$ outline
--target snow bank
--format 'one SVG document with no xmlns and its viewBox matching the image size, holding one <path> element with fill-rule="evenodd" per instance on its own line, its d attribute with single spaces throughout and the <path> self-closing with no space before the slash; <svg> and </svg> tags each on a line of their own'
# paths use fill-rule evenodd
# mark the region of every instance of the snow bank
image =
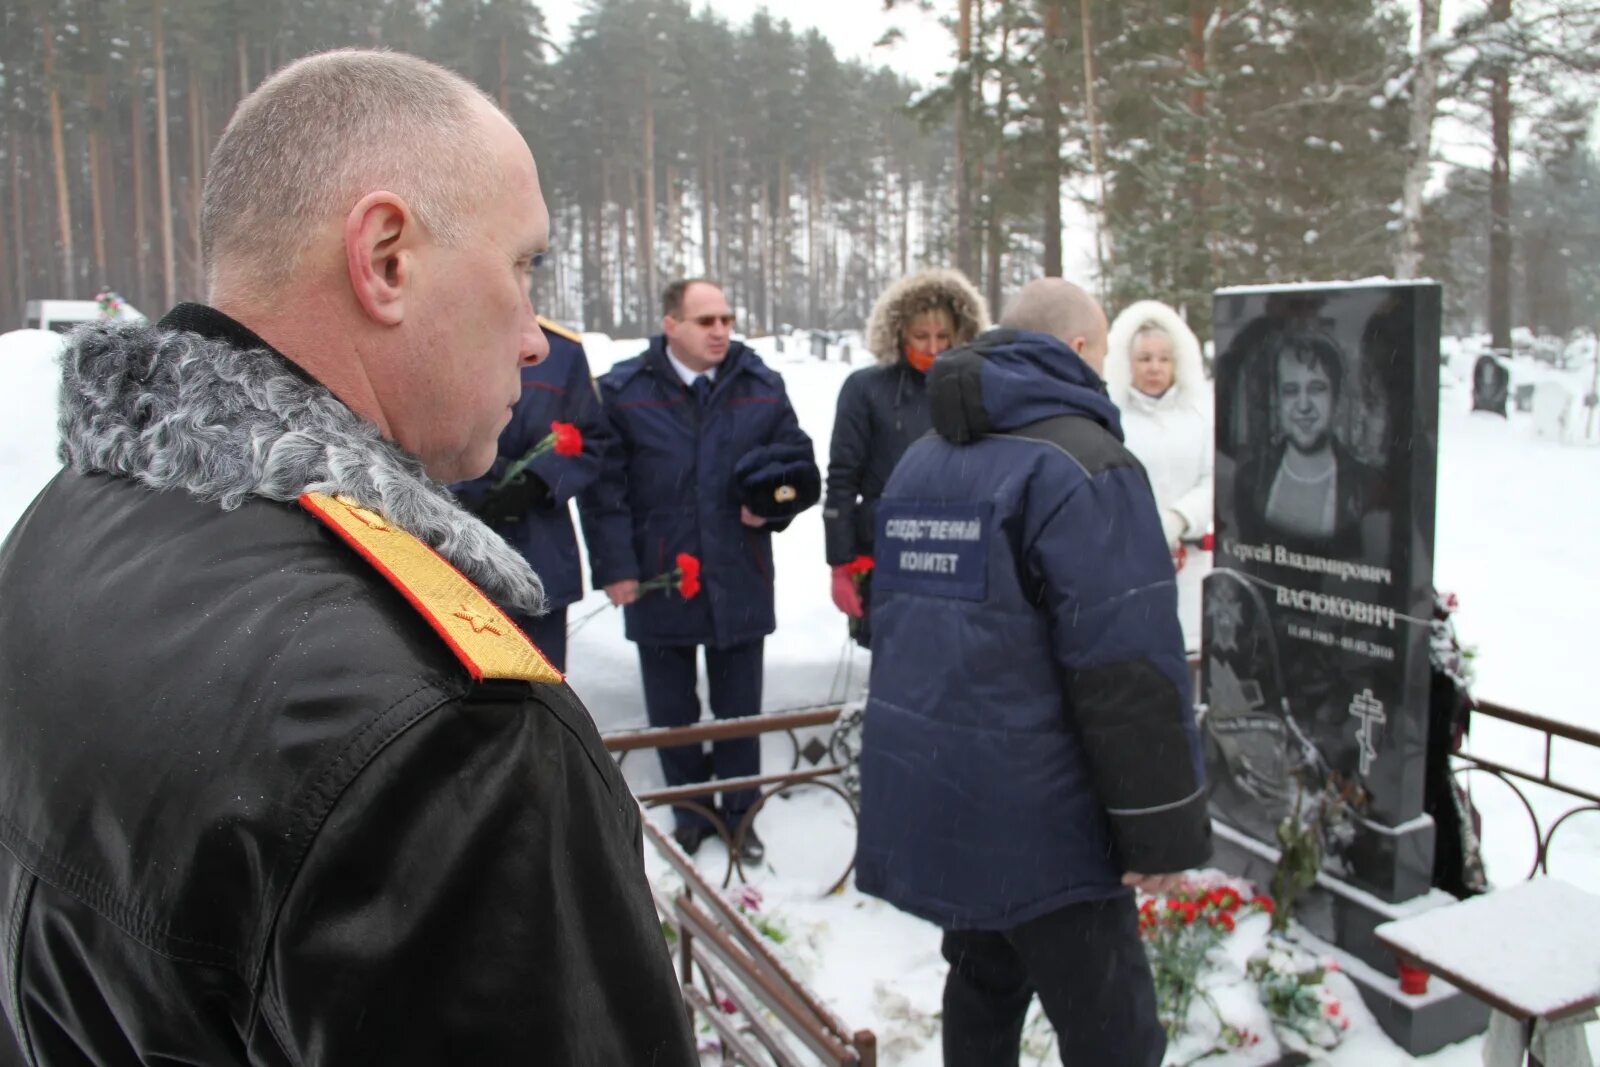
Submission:
<svg viewBox="0 0 1600 1067">
<path fill-rule="evenodd" d="M 7 533 L 42 488 L 61 467 L 57 455 L 57 402 L 60 380 L 60 357 L 64 347 L 64 336 L 47 331 L 27 329 L 0 334 L 0 537 Z"/>
</svg>

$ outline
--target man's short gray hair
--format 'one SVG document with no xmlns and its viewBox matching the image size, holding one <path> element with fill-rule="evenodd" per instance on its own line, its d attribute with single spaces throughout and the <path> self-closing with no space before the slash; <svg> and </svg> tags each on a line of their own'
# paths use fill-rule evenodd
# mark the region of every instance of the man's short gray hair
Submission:
<svg viewBox="0 0 1600 1067">
<path fill-rule="evenodd" d="M 1079 286 L 1059 278 L 1050 277 L 1029 282 L 1014 296 L 1001 315 L 999 325 L 1005 328 L 1044 333 L 1070 344 L 1075 337 L 1094 337 L 1097 330 L 1104 330 L 1104 317 L 1096 300 Z"/>
<path fill-rule="evenodd" d="M 202 194 L 201 247 L 213 286 L 223 261 L 247 264 L 249 285 L 272 288 L 294 274 L 316 228 L 348 211 L 363 195 L 381 188 L 402 197 L 429 233 L 445 245 L 457 245 L 465 238 L 465 215 L 490 184 L 491 159 L 478 102 L 490 102 L 471 83 L 439 66 L 403 53 L 348 49 L 306 56 L 272 75 L 239 105 L 214 151 Z"/>
</svg>

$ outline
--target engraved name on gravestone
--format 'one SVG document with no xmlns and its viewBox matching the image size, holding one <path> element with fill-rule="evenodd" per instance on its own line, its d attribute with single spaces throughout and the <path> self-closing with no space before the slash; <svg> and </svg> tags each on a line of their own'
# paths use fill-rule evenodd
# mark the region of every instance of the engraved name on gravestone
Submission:
<svg viewBox="0 0 1600 1067">
<path fill-rule="evenodd" d="M 1308 792 L 1331 788 L 1352 801 L 1354 823 L 1330 846 L 1326 870 L 1386 899 L 1402 900 L 1426 890 L 1432 863 L 1433 827 L 1423 812 L 1437 447 L 1440 290 L 1433 283 L 1362 283 L 1220 290 L 1213 306 L 1216 365 L 1216 570 L 1206 581 L 1202 668 L 1206 745 L 1214 815 L 1274 846 L 1277 826 Z"/>
</svg>

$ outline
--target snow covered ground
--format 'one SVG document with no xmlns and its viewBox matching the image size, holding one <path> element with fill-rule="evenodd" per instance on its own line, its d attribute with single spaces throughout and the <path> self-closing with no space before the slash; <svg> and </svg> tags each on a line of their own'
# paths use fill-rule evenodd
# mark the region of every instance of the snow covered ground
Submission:
<svg viewBox="0 0 1600 1067">
<path fill-rule="evenodd" d="M 1470 413 L 1467 360 L 1457 357 L 1444 375 L 1436 583 L 1461 597 L 1457 627 L 1464 643 L 1476 646 L 1479 697 L 1598 729 L 1600 716 L 1583 661 L 1600 586 L 1594 555 L 1600 544 L 1600 447 L 1539 437 L 1528 414 L 1505 420 Z M 779 951 L 848 1024 L 877 1032 L 884 1064 L 931 1067 L 940 1063 L 937 1016 L 944 971 L 937 930 L 847 888 L 836 896 L 821 896 L 850 860 L 854 829 L 848 809 L 829 794 L 812 789 L 770 802 L 760 821 L 770 856 L 756 883 L 764 895 L 763 914 L 787 935 Z M 764 708 L 775 709 L 858 698 L 867 679 L 868 657 L 846 640 L 842 618 L 831 604 L 819 512 L 814 508 L 776 539 L 779 632 L 768 640 Z M 0 337 L 0 534 L 6 530 L 56 469 L 53 359 L 58 340 L 21 331 Z M 634 650 L 622 636 L 621 615 L 594 592 L 568 615 L 574 622 L 594 613 L 571 637 L 571 679 L 604 730 L 645 724 Z M 837 346 L 824 363 L 797 341 L 782 355 L 771 338 L 753 344 L 783 374 L 800 419 L 825 463 L 837 390 L 853 367 L 838 361 Z M 1510 883 L 1524 876 L 1534 854 L 1526 816 L 1504 787 L 1484 781 L 1473 786 L 1483 812 L 1491 876 Z M 1331 979 L 1353 1021 L 1349 1036 L 1325 1062 L 1373 1067 L 1414 1062 L 1385 1039 L 1342 974 Z M 1551 856 L 1551 873 L 1592 889 L 1600 885 L 1600 812 L 1572 819 Z M 1473 728 L 1472 747 L 1497 759 L 1536 770 L 1543 752 L 1525 731 L 1480 719 Z M 1555 774 L 1591 788 L 1600 780 L 1600 762 L 1557 747 Z M 595 373 L 643 349 L 643 342 L 595 338 L 588 345 Z M 1280 1051 L 1269 1035 L 1250 1050 L 1205 1061 L 1220 1067 L 1269 1063 Z M 1437 1067 L 1466 1067 L 1480 1062 L 1480 1042 L 1474 1040 L 1419 1061 Z M 1241 961 L 1264 936 L 1263 921 L 1243 921 L 1228 954 Z M 658 764 L 643 753 L 624 766 L 636 789 L 660 783 Z M 1028 1031 L 1029 1062 L 1053 1063 L 1047 1027 L 1036 1023 Z M 727 854 L 712 841 L 697 858 L 703 872 L 720 883 Z M 768 768 L 790 765 L 790 742 L 768 737 L 763 757 Z M 1590 370 L 1565 372 L 1575 394 L 1583 394 Z M 1542 796 L 1534 802 L 1545 818 L 1569 805 Z M 1553 373 L 1520 359 L 1513 378 Z M 1237 1004 L 1241 989 L 1219 990 L 1219 998 Z M 1600 1025 L 1592 1025 L 1591 1042 L 1600 1054 Z M 664 866 L 651 856 L 652 874 L 665 879 Z"/>
</svg>

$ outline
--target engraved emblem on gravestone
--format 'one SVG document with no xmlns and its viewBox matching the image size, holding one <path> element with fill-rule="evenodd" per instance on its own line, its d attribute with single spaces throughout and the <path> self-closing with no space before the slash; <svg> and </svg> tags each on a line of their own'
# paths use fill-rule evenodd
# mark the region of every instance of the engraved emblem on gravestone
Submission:
<svg viewBox="0 0 1600 1067">
<path fill-rule="evenodd" d="M 1221 586 L 1206 605 L 1205 609 L 1213 628 L 1213 643 L 1218 651 L 1237 652 L 1239 630 L 1243 622 L 1243 606 L 1236 591 L 1230 586 Z"/>
<path fill-rule="evenodd" d="M 1357 727 L 1357 738 L 1359 745 L 1359 770 L 1363 777 L 1369 775 L 1372 764 L 1377 756 L 1374 728 L 1387 722 L 1383 703 L 1375 698 L 1371 690 L 1366 689 L 1352 700 L 1349 709 L 1350 715 L 1359 719 L 1361 724 Z"/>
</svg>

